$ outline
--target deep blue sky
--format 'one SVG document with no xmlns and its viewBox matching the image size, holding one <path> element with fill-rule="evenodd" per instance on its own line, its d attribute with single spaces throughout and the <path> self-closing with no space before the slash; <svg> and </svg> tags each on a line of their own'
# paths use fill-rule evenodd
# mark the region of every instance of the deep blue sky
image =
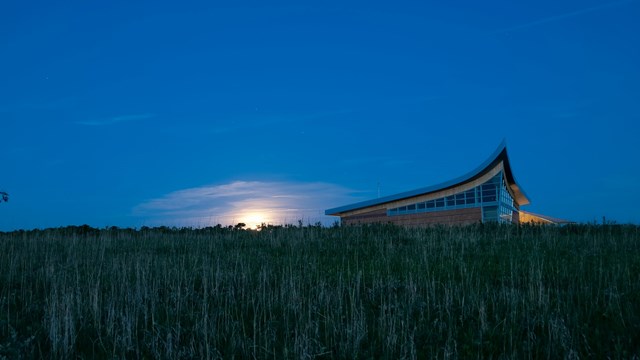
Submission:
<svg viewBox="0 0 640 360">
<path fill-rule="evenodd" d="M 506 138 L 515 176 L 533 202 L 527 210 L 576 221 L 610 220 L 640 223 L 640 160 L 640 1 L 594 1 L 312 2 L 167 2 L 7 1 L 0 12 L 0 189 L 11 193 L 10 203 L 0 203 L 0 230 L 86 224 L 94 226 L 193 225 L 240 222 L 328 221 L 320 216 L 325 209 L 376 197 L 378 185 L 382 196 L 443 182 L 473 170 Z"/>
</svg>

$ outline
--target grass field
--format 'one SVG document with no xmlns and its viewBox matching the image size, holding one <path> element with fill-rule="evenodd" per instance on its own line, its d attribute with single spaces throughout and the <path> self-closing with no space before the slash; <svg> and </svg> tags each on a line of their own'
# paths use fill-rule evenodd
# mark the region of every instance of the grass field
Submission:
<svg viewBox="0 0 640 360">
<path fill-rule="evenodd" d="M 580 358 L 636 358 L 640 353 L 640 227 L 611 225 L 575 225 L 560 227 L 478 225 L 466 227 L 407 229 L 390 226 L 342 227 L 272 227 L 257 231 L 206 228 L 201 230 L 160 228 L 139 230 L 74 227 L 36 231 L 0 233 L 0 358 L 296 358 Z"/>
</svg>

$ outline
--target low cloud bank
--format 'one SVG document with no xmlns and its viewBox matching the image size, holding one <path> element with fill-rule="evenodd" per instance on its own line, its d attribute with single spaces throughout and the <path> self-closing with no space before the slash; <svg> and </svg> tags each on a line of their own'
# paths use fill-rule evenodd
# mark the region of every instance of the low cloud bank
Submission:
<svg viewBox="0 0 640 360">
<path fill-rule="evenodd" d="M 296 224 L 300 219 L 306 224 L 320 222 L 326 225 L 333 223 L 337 218 L 324 215 L 324 210 L 360 200 L 352 195 L 353 191 L 334 184 L 318 182 L 312 183 L 287 182 L 236 181 L 226 184 L 204 186 L 174 191 L 163 196 L 143 202 L 133 209 L 133 215 L 141 220 L 143 226 L 187 226 L 198 227 L 213 226 L 217 224 L 232 225 L 242 222 L 253 228 L 261 223 L 272 224 Z"/>
</svg>

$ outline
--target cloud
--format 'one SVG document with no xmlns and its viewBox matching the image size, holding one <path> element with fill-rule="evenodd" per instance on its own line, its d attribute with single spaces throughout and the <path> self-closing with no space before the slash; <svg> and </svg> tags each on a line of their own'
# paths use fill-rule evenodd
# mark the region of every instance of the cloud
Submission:
<svg viewBox="0 0 640 360">
<path fill-rule="evenodd" d="M 148 225 L 203 226 L 211 226 L 216 224 L 231 225 L 243 222 L 252 228 L 262 223 L 277 224 L 296 223 L 300 219 L 307 223 L 321 222 L 331 224 L 336 218 L 323 215 L 325 209 L 356 201 L 363 200 L 353 196 L 353 191 L 337 185 L 319 182 L 309 183 L 289 182 L 236 181 L 226 184 L 205 186 L 174 191 L 163 196 L 143 202 L 135 207 L 132 212 L 133 216 L 140 218 Z"/>
<path fill-rule="evenodd" d="M 636 1 L 637 0 L 621 0 L 586 8 L 563 14 L 546 17 L 541 19 L 507 28 L 497 30 L 490 33 L 491 34 L 497 34 L 509 32 L 528 28 L 547 23 L 561 20 L 573 17 L 603 9 L 611 7 L 629 3 Z"/>
<path fill-rule="evenodd" d="M 75 123 L 79 125 L 90 126 L 104 126 L 111 125 L 124 122 L 129 122 L 142 120 L 149 119 L 156 116 L 153 114 L 136 114 L 132 115 L 128 115 L 118 116 L 107 118 L 95 120 L 81 121 Z"/>
</svg>

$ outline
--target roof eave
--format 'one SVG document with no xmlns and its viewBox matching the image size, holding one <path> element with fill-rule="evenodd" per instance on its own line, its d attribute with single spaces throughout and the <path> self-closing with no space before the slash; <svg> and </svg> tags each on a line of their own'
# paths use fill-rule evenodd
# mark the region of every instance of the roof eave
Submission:
<svg viewBox="0 0 640 360">
<path fill-rule="evenodd" d="M 325 210 L 325 215 L 331 215 L 338 216 L 342 213 L 361 209 L 372 206 L 379 205 L 412 197 L 431 193 L 447 189 L 475 179 L 483 175 L 501 161 L 503 160 L 506 177 L 515 195 L 517 203 L 521 205 L 526 205 L 530 203 L 528 198 L 525 194 L 521 187 L 517 185 L 511 171 L 506 148 L 506 142 L 504 139 L 494 152 L 480 165 L 473 170 L 464 175 L 443 183 L 383 197 Z"/>
</svg>

